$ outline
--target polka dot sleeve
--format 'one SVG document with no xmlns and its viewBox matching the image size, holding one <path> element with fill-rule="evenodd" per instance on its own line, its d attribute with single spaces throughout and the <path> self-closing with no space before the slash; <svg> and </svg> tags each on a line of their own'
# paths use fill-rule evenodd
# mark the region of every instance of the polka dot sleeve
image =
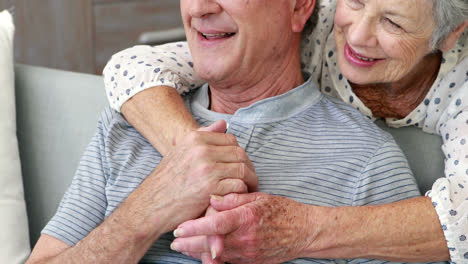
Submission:
<svg viewBox="0 0 468 264">
<path fill-rule="evenodd" d="M 113 55 L 105 67 L 103 73 L 106 92 L 109 102 L 112 108 L 120 112 L 120 108 L 126 101 L 139 92 L 152 87 L 159 86 L 168 86 L 176 89 L 181 94 L 201 85 L 203 82 L 198 78 L 194 72 L 192 59 L 186 42 L 178 42 L 157 46 L 135 46 Z"/>
<path fill-rule="evenodd" d="M 468 223 L 467 219 L 468 215 L 468 78 L 462 89 L 459 90 L 451 97 L 454 98 L 444 114 L 447 117 L 445 121 L 439 124 L 439 131 L 443 139 L 442 149 L 446 157 L 445 164 L 445 178 L 438 179 L 433 186 L 432 190 L 426 193 L 432 200 L 439 217 L 449 248 L 452 262 L 457 263 L 465 263 L 468 259 Z"/>
</svg>

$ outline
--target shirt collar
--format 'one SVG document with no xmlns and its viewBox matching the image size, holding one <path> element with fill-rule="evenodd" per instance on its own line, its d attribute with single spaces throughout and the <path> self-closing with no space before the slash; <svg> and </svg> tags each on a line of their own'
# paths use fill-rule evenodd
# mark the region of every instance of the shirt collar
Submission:
<svg viewBox="0 0 468 264">
<path fill-rule="evenodd" d="M 224 119 L 229 122 L 250 123 L 264 123 L 281 121 L 297 114 L 308 108 L 320 100 L 323 96 L 320 92 L 316 84 L 309 78 L 305 83 L 283 94 L 262 100 L 253 104 L 248 107 L 238 109 L 233 115 L 219 113 L 208 110 L 210 100 L 208 91 L 209 87 L 207 83 L 197 90 L 190 100 L 190 106 L 192 113 L 196 116 L 204 118 L 208 120 L 215 121 L 220 119 Z"/>
</svg>

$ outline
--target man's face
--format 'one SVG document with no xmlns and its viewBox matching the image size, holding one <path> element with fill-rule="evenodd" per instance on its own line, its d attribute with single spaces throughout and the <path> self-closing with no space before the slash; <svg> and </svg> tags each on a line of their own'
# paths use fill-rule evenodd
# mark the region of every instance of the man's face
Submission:
<svg viewBox="0 0 468 264">
<path fill-rule="evenodd" d="M 243 81 L 253 81 L 254 75 L 260 76 L 276 65 L 279 60 L 285 55 L 290 48 L 294 33 L 291 28 L 291 18 L 295 7 L 294 0 L 181 0 L 181 12 L 186 31 L 187 39 L 194 60 L 195 70 L 200 77 L 208 82 L 226 85 L 235 85 Z"/>
</svg>

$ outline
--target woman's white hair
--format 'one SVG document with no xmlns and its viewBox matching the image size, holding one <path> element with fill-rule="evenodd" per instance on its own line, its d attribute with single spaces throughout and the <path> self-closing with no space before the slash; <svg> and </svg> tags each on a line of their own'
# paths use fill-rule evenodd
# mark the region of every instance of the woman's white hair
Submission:
<svg viewBox="0 0 468 264">
<path fill-rule="evenodd" d="M 468 0 L 431 0 L 433 5 L 433 12 L 435 20 L 435 28 L 432 39 L 432 47 L 436 49 L 439 48 L 448 35 L 456 29 L 460 25 L 465 21 L 468 20 Z"/>
</svg>

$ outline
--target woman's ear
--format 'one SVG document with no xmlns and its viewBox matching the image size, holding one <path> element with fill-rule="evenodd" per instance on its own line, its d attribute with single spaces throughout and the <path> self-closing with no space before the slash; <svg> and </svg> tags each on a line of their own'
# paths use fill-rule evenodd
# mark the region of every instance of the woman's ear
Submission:
<svg viewBox="0 0 468 264">
<path fill-rule="evenodd" d="M 293 32 L 299 33 L 302 32 L 307 21 L 313 13 L 316 1 L 317 0 L 296 0 L 296 2 L 292 19 L 292 28 Z"/>
<path fill-rule="evenodd" d="M 448 51 L 452 49 L 463 32 L 464 32 L 468 25 L 468 20 L 466 20 L 447 36 L 445 40 L 442 43 L 440 50 L 444 52 Z"/>
</svg>

